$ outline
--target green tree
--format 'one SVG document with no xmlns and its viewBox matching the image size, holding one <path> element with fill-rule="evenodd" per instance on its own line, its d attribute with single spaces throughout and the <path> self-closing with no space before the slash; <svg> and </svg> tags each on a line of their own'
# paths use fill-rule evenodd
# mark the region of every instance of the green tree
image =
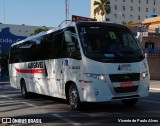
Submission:
<svg viewBox="0 0 160 126">
<path fill-rule="evenodd" d="M 134 21 L 129 21 L 128 24 L 132 24 L 133 22 Z"/>
<path fill-rule="evenodd" d="M 7 75 L 8 75 L 8 62 L 9 54 L 6 54 L 0 57 L 0 64 L 1 72 L 2 70 L 4 74 Z"/>
<path fill-rule="evenodd" d="M 45 29 L 41 28 L 38 28 L 33 31 L 35 32 L 30 35 L 35 35 L 43 31 L 48 31 L 48 28 L 43 28 Z"/>
<path fill-rule="evenodd" d="M 111 12 L 110 1 L 108 0 L 100 0 L 98 1 L 94 1 L 94 3 L 93 3 L 95 7 L 94 11 L 94 15 L 98 14 L 99 16 L 99 13 L 102 17 L 102 21 L 103 21 L 103 17 L 105 14 L 109 14 Z"/>
<path fill-rule="evenodd" d="M 122 20 L 121 24 L 126 25 L 127 25 L 127 22 L 123 21 Z"/>
<path fill-rule="evenodd" d="M 132 22 L 134 21 L 130 21 L 128 22 L 122 21 L 121 24 L 126 25 L 134 23 Z"/>
</svg>

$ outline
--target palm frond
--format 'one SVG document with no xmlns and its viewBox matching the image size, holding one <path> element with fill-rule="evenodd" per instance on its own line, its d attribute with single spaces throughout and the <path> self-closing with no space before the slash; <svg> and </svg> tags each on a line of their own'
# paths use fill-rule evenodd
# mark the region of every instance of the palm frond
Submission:
<svg viewBox="0 0 160 126">
<path fill-rule="evenodd" d="M 94 1 L 93 5 L 97 7 L 94 9 L 94 14 L 98 13 L 99 14 L 101 10 L 102 14 L 104 13 L 102 12 L 109 14 L 111 12 L 110 3 L 109 5 L 110 0 L 101 0 L 99 1 Z"/>
<path fill-rule="evenodd" d="M 95 6 L 99 6 L 101 3 L 97 1 L 94 1 L 93 5 Z"/>
<path fill-rule="evenodd" d="M 108 15 L 111 11 L 111 9 L 110 5 L 107 4 L 104 8 L 105 11 Z"/>
<path fill-rule="evenodd" d="M 94 14 L 95 16 L 98 12 L 99 15 L 100 11 L 100 8 L 98 7 L 97 6 L 94 10 Z"/>
</svg>

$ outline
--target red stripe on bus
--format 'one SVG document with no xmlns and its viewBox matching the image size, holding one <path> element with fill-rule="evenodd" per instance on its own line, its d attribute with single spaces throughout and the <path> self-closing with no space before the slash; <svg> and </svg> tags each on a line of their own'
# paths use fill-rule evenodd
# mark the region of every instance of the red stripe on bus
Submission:
<svg viewBox="0 0 160 126">
<path fill-rule="evenodd" d="M 17 72 L 22 73 L 30 73 L 39 74 L 44 73 L 44 69 L 43 68 L 33 69 L 21 69 L 15 68 Z"/>
</svg>

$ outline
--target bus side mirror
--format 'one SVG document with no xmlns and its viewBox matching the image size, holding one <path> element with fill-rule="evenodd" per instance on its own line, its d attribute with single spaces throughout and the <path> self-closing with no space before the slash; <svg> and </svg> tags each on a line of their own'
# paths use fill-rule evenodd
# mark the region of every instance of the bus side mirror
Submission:
<svg viewBox="0 0 160 126">
<path fill-rule="evenodd" d="M 64 34 L 66 42 L 72 42 L 72 38 L 71 33 L 70 31 L 65 31 Z"/>
<path fill-rule="evenodd" d="M 145 57 L 146 59 L 147 57 L 147 53 L 144 53 Z"/>
</svg>

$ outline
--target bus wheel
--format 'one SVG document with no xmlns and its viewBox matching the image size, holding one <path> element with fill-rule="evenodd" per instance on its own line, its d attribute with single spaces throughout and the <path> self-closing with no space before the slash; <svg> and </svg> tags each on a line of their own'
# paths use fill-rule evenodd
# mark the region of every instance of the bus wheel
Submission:
<svg viewBox="0 0 160 126">
<path fill-rule="evenodd" d="M 29 97 L 29 93 L 27 91 L 26 85 L 24 80 L 22 80 L 21 83 L 21 93 L 23 98 L 28 98 Z"/>
<path fill-rule="evenodd" d="M 69 95 L 68 93 L 69 101 L 70 104 L 72 109 L 75 110 L 79 110 L 81 106 L 81 104 L 78 92 L 77 87 L 76 88 L 75 84 L 71 84 L 71 85 L 69 89 L 69 93 L 68 91 Z"/>
<path fill-rule="evenodd" d="M 132 106 L 136 104 L 138 100 L 138 98 L 133 98 L 135 99 L 130 99 L 122 100 L 123 104 L 128 106 Z"/>
</svg>

